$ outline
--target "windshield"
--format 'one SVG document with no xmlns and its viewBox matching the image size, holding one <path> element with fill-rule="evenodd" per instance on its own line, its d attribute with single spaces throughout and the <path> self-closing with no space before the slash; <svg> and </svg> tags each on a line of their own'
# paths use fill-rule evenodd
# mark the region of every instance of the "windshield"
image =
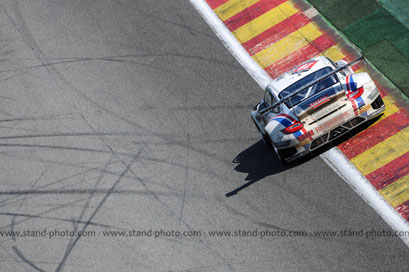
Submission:
<svg viewBox="0 0 409 272">
<path fill-rule="evenodd" d="M 338 81 L 337 77 L 334 75 L 322 81 L 303 91 L 291 98 L 284 102 L 290 108 L 300 103 L 304 98 L 309 97 L 337 83 Z M 291 85 L 279 93 L 280 99 L 284 98 L 289 95 L 296 91 L 303 86 L 313 81 L 326 74 L 331 72 L 333 69 L 330 67 L 325 67 L 305 77 Z"/>
</svg>

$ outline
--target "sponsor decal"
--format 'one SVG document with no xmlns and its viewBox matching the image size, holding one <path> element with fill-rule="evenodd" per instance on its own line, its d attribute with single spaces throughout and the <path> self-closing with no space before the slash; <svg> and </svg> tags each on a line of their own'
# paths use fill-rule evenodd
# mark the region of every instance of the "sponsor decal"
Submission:
<svg viewBox="0 0 409 272">
<path fill-rule="evenodd" d="M 304 146 L 308 144 L 313 140 L 312 136 L 315 135 L 314 131 L 311 130 L 307 132 L 305 128 L 302 129 L 302 134 L 296 137 L 299 142 L 294 146 L 298 149 L 300 147 Z"/>
<path fill-rule="evenodd" d="M 346 111 L 323 124 L 315 128 L 316 133 L 323 132 L 321 131 L 326 131 L 337 125 L 340 122 L 344 120 L 349 118 L 350 114 L 350 113 Z"/>
<path fill-rule="evenodd" d="M 301 65 L 295 69 L 292 73 L 293 74 L 295 74 L 305 72 L 310 70 L 318 61 L 311 61 L 313 62 L 308 62 Z"/>
<path fill-rule="evenodd" d="M 311 131 L 306 132 L 300 136 L 296 138 L 301 142 L 304 141 L 306 139 L 312 139 L 312 136 L 315 135 L 314 131 L 310 130 Z"/>
<path fill-rule="evenodd" d="M 309 107 L 314 109 L 329 101 L 330 100 L 328 96 L 329 95 L 326 95 L 317 100 L 309 104 Z"/>
<path fill-rule="evenodd" d="M 306 145 L 310 143 L 311 142 L 310 139 L 308 139 L 308 138 L 304 140 L 295 145 L 296 148 L 298 149 L 298 148 Z"/>
<path fill-rule="evenodd" d="M 367 105 L 362 108 L 358 110 L 359 114 L 361 114 L 371 109 L 373 107 L 371 105 Z"/>
<path fill-rule="evenodd" d="M 364 101 L 362 97 L 358 97 L 356 100 L 358 108 L 359 107 L 363 107 L 361 106 L 365 105 Z"/>
</svg>

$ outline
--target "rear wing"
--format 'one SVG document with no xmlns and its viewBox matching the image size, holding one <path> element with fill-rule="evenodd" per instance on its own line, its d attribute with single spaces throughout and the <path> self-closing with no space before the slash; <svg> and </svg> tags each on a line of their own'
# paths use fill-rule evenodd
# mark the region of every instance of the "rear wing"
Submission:
<svg viewBox="0 0 409 272">
<path fill-rule="evenodd" d="M 362 56 L 342 66 L 337 68 L 329 73 L 328 73 L 309 83 L 297 89 L 296 91 L 289 95 L 278 101 L 272 105 L 259 111 L 260 115 L 266 113 L 270 111 L 279 105 L 290 99 L 296 95 L 316 84 L 326 79 L 343 70 L 347 68 L 356 64 L 362 60 L 364 60 L 364 56 Z"/>
</svg>

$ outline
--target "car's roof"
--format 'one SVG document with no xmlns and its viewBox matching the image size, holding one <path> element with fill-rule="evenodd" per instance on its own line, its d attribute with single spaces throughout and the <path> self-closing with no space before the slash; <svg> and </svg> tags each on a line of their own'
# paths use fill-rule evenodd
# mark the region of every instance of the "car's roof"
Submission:
<svg viewBox="0 0 409 272">
<path fill-rule="evenodd" d="M 272 81 L 269 85 L 269 89 L 277 95 L 284 89 L 290 85 L 318 70 L 328 66 L 332 66 L 326 57 L 320 56 L 311 59 L 299 65 L 298 65 L 288 72 L 284 74 Z"/>
</svg>

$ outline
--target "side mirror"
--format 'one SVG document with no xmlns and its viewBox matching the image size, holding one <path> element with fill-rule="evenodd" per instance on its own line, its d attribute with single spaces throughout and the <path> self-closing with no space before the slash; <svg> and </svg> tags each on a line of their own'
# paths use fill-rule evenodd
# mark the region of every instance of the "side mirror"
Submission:
<svg viewBox="0 0 409 272">
<path fill-rule="evenodd" d="M 256 110 L 259 112 L 267 107 L 267 106 L 264 100 L 260 100 L 262 101 L 256 106 Z"/>
</svg>

